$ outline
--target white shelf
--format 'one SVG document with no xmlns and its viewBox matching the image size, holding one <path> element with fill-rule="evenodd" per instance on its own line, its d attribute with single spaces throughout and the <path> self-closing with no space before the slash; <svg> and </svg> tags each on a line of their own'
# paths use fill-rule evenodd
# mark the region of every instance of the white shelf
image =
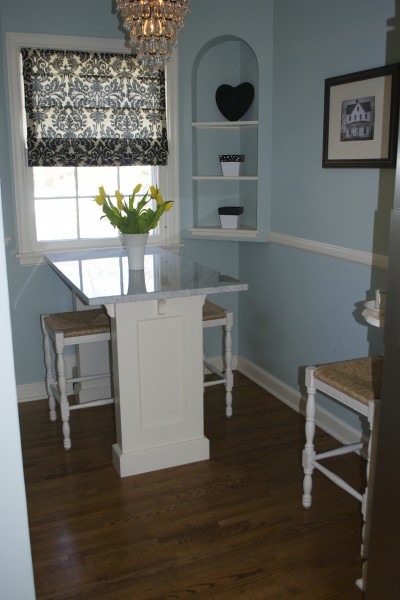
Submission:
<svg viewBox="0 0 400 600">
<path fill-rule="evenodd" d="M 219 121 L 217 122 L 192 122 L 192 126 L 196 128 L 235 128 L 250 127 L 254 127 L 258 126 L 258 121 Z"/>
<path fill-rule="evenodd" d="M 256 239 L 258 232 L 255 228 L 241 227 L 237 229 L 224 229 L 219 226 L 211 226 L 207 227 L 198 227 L 189 229 L 193 236 L 206 237 L 211 237 L 225 239 Z"/>
<path fill-rule="evenodd" d="M 258 177 L 256 176 L 193 176 L 192 179 L 195 180 L 211 180 L 232 181 L 236 180 L 253 181 L 257 181 Z"/>
<path fill-rule="evenodd" d="M 264 213 L 260 209 L 259 183 L 261 176 L 259 170 L 258 95 L 257 84 L 259 80 L 258 61 L 253 49 L 242 39 L 228 40 L 223 35 L 205 50 L 199 53 L 192 79 L 193 104 L 192 123 L 192 170 L 191 174 L 192 186 L 191 222 L 187 224 L 186 234 L 191 238 L 227 241 L 248 242 L 258 241 L 264 236 L 265 228 L 261 218 Z M 239 80 L 252 82 L 254 89 L 254 98 L 239 120 L 231 121 L 217 111 L 217 105 L 213 102 L 212 91 L 218 82 L 224 81 L 228 64 L 230 73 L 234 69 L 235 74 Z M 239 222 L 243 224 L 235 229 L 222 228 L 217 209 L 224 204 L 235 206 L 243 203 L 243 216 Z M 228 171 L 232 176 L 225 176 L 218 160 L 220 154 L 234 154 L 245 155 L 246 163 L 238 170 Z M 233 51 L 239 58 L 234 67 L 230 64 Z"/>
</svg>

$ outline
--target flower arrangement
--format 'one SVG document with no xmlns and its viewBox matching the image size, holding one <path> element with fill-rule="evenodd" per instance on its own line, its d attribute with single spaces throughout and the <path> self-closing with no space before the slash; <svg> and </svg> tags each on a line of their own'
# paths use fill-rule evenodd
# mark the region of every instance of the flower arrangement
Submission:
<svg viewBox="0 0 400 600">
<path fill-rule="evenodd" d="M 94 199 L 97 204 L 102 207 L 103 213 L 101 218 L 107 218 L 113 227 L 118 229 L 121 234 L 140 234 L 147 233 L 156 227 L 163 213 L 171 209 L 173 205 L 173 201 L 164 201 L 159 189 L 155 186 L 151 186 L 141 199 L 137 202 L 136 197 L 143 184 L 138 184 L 133 190 L 127 201 L 118 189 L 115 193 L 117 205 L 113 204 L 109 195 L 107 195 L 103 186 L 99 187 L 99 194 Z M 155 210 L 147 206 L 151 200 L 156 200 L 156 205 Z"/>
</svg>

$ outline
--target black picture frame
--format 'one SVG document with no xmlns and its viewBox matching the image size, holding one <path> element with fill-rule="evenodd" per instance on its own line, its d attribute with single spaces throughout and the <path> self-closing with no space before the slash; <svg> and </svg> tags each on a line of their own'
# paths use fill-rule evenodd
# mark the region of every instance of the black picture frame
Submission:
<svg viewBox="0 0 400 600">
<path fill-rule="evenodd" d="M 396 164 L 399 100 L 400 62 L 389 65 L 326 79 L 325 84 L 324 109 L 323 150 L 322 167 L 341 168 L 394 168 Z"/>
</svg>

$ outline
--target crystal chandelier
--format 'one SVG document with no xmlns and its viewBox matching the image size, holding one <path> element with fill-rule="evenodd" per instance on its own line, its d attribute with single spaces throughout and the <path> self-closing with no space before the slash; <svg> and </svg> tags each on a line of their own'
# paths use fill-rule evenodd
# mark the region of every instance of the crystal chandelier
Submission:
<svg viewBox="0 0 400 600">
<path fill-rule="evenodd" d="M 146 69 L 155 70 L 163 67 L 166 61 L 170 59 L 173 48 L 177 45 L 178 35 L 183 26 L 184 18 L 189 11 L 190 0 L 116 0 L 117 12 L 121 13 L 123 20 L 123 27 L 129 32 L 130 44 L 135 50 L 138 59 Z"/>
</svg>

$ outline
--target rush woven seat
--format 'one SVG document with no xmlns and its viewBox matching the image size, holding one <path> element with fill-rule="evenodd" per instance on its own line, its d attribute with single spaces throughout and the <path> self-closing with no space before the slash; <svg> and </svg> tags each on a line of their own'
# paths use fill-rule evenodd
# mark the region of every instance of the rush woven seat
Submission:
<svg viewBox="0 0 400 600">
<path fill-rule="evenodd" d="M 321 365 L 314 372 L 314 378 L 319 380 L 358 400 L 366 405 L 369 401 L 380 397 L 382 380 L 383 361 L 383 357 L 368 357 L 363 358 Z"/>
<path fill-rule="evenodd" d="M 90 310 L 67 312 L 62 312 L 44 316 L 44 320 L 47 326 L 51 328 L 55 332 L 62 332 L 65 338 L 105 333 L 110 333 L 110 323 L 109 318 L 102 309 L 92 309 Z"/>
<path fill-rule="evenodd" d="M 306 441 L 303 452 L 302 463 L 304 474 L 302 503 L 305 508 L 310 508 L 312 503 L 313 470 L 316 469 L 344 491 L 350 494 L 360 502 L 363 519 L 365 524 L 368 507 L 368 480 L 374 433 L 376 426 L 376 415 L 380 402 L 383 366 L 383 357 L 364 357 L 350 360 L 307 367 L 305 379 L 307 390 L 306 418 L 305 431 Z M 314 446 L 315 422 L 315 413 L 316 407 L 315 398 L 317 391 L 337 401 L 353 410 L 368 421 L 369 435 L 364 434 L 359 442 L 348 444 L 343 444 L 331 451 L 316 453 Z M 342 478 L 321 463 L 324 459 L 355 452 L 365 452 L 367 460 L 367 484 L 364 491 L 358 491 Z M 368 534 L 363 527 L 361 554 L 363 562 L 362 576 L 356 583 L 361 589 L 365 589 L 366 567 L 368 555 Z"/>
<path fill-rule="evenodd" d="M 206 299 L 203 308 L 203 329 L 211 327 L 219 326 L 223 327 L 223 343 L 224 349 L 223 364 L 217 366 L 204 358 L 203 363 L 206 371 L 213 373 L 217 378 L 211 379 L 204 380 L 204 387 L 221 384 L 225 384 L 225 394 L 226 414 L 227 418 L 232 416 L 232 393 L 233 383 L 232 360 L 232 341 L 231 332 L 233 324 L 233 313 L 226 310 L 222 307 Z"/>
<path fill-rule="evenodd" d="M 206 299 L 203 308 L 203 321 L 206 321 L 218 319 L 225 319 L 225 309 L 222 307 Z"/>
<path fill-rule="evenodd" d="M 70 426 L 69 421 L 71 410 L 112 403 L 113 399 L 109 398 L 70 405 L 69 397 L 74 391 L 74 385 L 84 381 L 109 378 L 110 374 L 104 373 L 82 377 L 67 377 L 64 354 L 64 350 L 66 346 L 92 343 L 106 341 L 110 341 L 111 334 L 109 316 L 101 309 L 91 309 L 87 310 L 57 313 L 48 315 L 42 315 L 41 322 L 44 339 L 44 354 L 46 370 L 46 388 L 48 396 L 50 421 L 57 421 L 56 402 L 60 405 L 64 447 L 67 451 L 71 447 Z"/>
</svg>

